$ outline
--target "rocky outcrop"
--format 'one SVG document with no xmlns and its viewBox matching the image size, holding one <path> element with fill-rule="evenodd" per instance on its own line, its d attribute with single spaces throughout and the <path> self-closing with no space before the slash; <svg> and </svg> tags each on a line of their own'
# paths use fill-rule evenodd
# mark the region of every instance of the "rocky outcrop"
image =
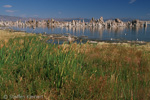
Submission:
<svg viewBox="0 0 150 100">
<path fill-rule="evenodd" d="M 117 18 L 116 20 L 115 18 L 115 22 L 118 23 L 122 23 L 122 21 L 121 20 Z"/>
<path fill-rule="evenodd" d="M 119 19 L 114 19 L 116 20 L 109 20 L 105 22 L 106 26 L 109 27 L 126 27 L 127 25 L 127 24 Z"/>
<path fill-rule="evenodd" d="M 103 17 L 100 17 L 100 18 L 96 20 L 97 19 L 92 18 L 90 22 L 85 22 L 84 20 L 80 21 L 82 20 L 74 20 L 71 22 L 55 21 L 54 19 L 48 20 L 33 20 L 35 19 L 23 22 L 19 21 L 14 22 L 10 21 L 0 21 L 0 26 L 11 27 L 30 27 L 34 28 L 39 27 L 66 27 L 70 28 L 75 27 L 96 27 L 100 28 L 111 27 L 140 27 L 144 26 L 144 23 L 143 22 L 138 20 L 134 20 L 130 22 L 124 22 L 117 18 L 118 19 L 113 20 L 109 20 L 104 22 Z"/>
<path fill-rule="evenodd" d="M 143 26 L 143 22 L 142 22 L 139 20 L 134 20 L 133 19 L 132 24 L 134 27 L 139 27 Z"/>
<path fill-rule="evenodd" d="M 99 23 L 104 24 L 104 22 L 103 17 L 99 17 L 101 18 L 97 20 Z"/>
</svg>

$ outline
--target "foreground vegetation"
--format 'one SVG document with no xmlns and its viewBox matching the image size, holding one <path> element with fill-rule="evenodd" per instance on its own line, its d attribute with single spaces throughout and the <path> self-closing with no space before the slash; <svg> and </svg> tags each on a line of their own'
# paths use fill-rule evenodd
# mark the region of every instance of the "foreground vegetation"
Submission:
<svg viewBox="0 0 150 100">
<path fill-rule="evenodd" d="M 150 54 L 150 50 L 148 45 L 144 46 L 138 46 L 134 45 L 132 46 L 128 45 L 116 44 L 103 44 L 91 45 L 87 43 L 79 45 L 75 43 L 70 45 L 65 44 L 59 45 L 48 44 L 42 41 L 41 40 L 42 36 L 30 36 L 26 37 L 23 37 L 12 39 L 8 41 L 3 40 L 0 44 L 0 98 L 3 98 L 4 95 L 8 95 L 8 99 L 10 95 L 16 95 L 20 94 L 22 96 L 32 95 L 43 96 L 42 99 L 46 99 L 67 100 L 73 99 L 78 100 L 88 100 L 92 99 L 97 100 L 97 99 L 112 100 L 118 99 L 119 100 L 149 100 L 150 98 Z"/>
</svg>

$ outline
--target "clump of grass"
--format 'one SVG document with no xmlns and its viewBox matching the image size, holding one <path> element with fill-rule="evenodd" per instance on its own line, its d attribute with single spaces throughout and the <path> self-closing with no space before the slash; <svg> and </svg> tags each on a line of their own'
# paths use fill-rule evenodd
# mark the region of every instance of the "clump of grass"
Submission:
<svg viewBox="0 0 150 100">
<path fill-rule="evenodd" d="M 43 99 L 106 99 L 140 99 L 150 99 L 150 78 L 149 80 L 150 72 L 150 52 L 146 49 L 137 49 L 140 47 L 132 46 L 127 47 L 120 45 L 105 44 L 101 45 L 91 45 L 87 43 L 79 45 L 75 43 L 70 45 L 58 45 L 48 44 L 41 41 L 41 36 L 30 36 L 26 37 L 22 37 L 13 39 L 6 41 L 1 42 L 0 51 L 0 96 L 2 99 L 4 95 L 18 95 L 16 94 L 25 95 L 43 95 Z"/>
<path fill-rule="evenodd" d="M 28 36 L 33 36 L 35 34 L 28 34 L 24 32 L 12 32 L 8 30 L 0 30 L 0 41 L 5 40 L 7 40 L 11 38 L 21 37 Z"/>
</svg>

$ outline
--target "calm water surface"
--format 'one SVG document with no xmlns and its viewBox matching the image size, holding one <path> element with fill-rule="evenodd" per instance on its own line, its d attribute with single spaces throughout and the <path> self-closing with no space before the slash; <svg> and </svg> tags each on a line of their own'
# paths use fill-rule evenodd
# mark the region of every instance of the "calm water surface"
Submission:
<svg viewBox="0 0 150 100">
<path fill-rule="evenodd" d="M 12 27 L 12 29 L 17 30 L 25 31 L 31 33 L 42 33 L 46 32 L 48 34 L 56 34 L 69 33 L 75 36 L 88 36 L 88 39 L 99 40 L 105 41 L 106 40 L 127 40 L 134 41 L 132 40 L 137 41 L 135 40 L 141 41 L 145 41 L 150 42 L 150 26 L 149 24 L 147 28 L 122 28 L 124 27 L 116 28 L 106 28 L 108 29 L 100 28 L 101 29 L 97 28 L 74 28 L 76 27 L 72 28 L 53 28 L 55 27 L 47 28 L 38 28 L 34 29 L 30 28 L 22 28 Z"/>
</svg>

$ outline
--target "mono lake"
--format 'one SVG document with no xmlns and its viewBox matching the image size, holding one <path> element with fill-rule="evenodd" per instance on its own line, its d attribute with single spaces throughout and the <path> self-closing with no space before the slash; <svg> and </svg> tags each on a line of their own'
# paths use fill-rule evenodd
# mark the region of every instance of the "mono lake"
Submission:
<svg viewBox="0 0 150 100">
<path fill-rule="evenodd" d="M 57 34 L 70 33 L 72 35 L 80 37 L 81 36 L 86 36 L 91 40 L 108 41 L 118 40 L 121 41 L 127 40 L 132 41 L 143 41 L 150 42 L 150 25 L 148 25 L 147 28 L 142 27 L 130 28 L 121 27 L 117 28 L 94 28 L 90 27 L 86 28 L 75 27 L 71 28 L 66 27 L 62 28 L 53 28 L 55 27 L 47 28 L 34 28 L 36 29 L 30 28 L 23 28 L 15 27 L 11 27 L 11 29 L 21 31 L 25 31 L 29 33 L 45 33 L 46 31 L 46 34 Z"/>
</svg>

